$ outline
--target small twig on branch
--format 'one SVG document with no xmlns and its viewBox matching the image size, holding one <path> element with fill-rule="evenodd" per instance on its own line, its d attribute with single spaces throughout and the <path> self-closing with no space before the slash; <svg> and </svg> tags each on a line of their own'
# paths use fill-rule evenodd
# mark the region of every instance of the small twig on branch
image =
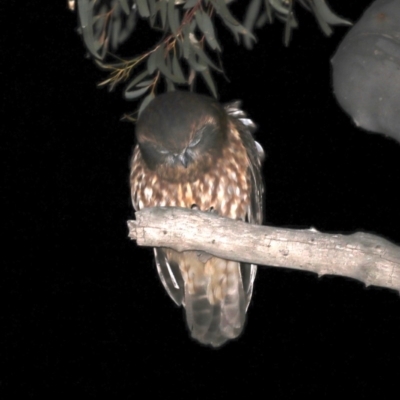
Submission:
<svg viewBox="0 0 400 400">
<path fill-rule="evenodd" d="M 296 230 L 248 224 L 244 222 L 221 217 L 211 213 L 173 207 L 145 208 L 136 213 L 136 220 L 128 221 L 129 237 L 137 242 L 139 246 L 168 247 L 180 251 L 194 250 L 203 251 L 222 258 L 256 264 L 285 267 L 315 272 L 320 276 L 326 274 L 346 276 L 362 281 L 368 286 L 373 285 L 400 290 L 400 247 L 380 237 L 361 232 L 349 235 L 327 234 L 319 232 L 314 229 L 304 230 Z"/>
</svg>

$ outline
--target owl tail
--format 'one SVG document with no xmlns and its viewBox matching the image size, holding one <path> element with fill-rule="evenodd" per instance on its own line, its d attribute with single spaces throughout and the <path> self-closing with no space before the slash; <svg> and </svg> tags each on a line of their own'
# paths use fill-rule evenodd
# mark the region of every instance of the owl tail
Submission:
<svg viewBox="0 0 400 400">
<path fill-rule="evenodd" d="M 163 284 L 168 293 L 177 305 L 184 305 L 187 323 L 193 338 L 204 344 L 217 347 L 229 340 L 239 336 L 244 327 L 246 311 L 251 298 L 253 285 L 257 267 L 255 265 L 245 264 L 213 257 L 207 254 L 191 251 L 180 253 L 170 249 L 154 249 L 158 273 Z"/>
<path fill-rule="evenodd" d="M 244 327 L 247 302 L 242 280 L 239 263 L 212 257 L 205 264 L 193 261 L 192 259 L 187 269 L 181 267 L 185 284 L 185 294 L 184 301 L 187 323 L 193 338 L 204 344 L 216 347 L 220 346 L 228 340 L 239 336 Z"/>
</svg>

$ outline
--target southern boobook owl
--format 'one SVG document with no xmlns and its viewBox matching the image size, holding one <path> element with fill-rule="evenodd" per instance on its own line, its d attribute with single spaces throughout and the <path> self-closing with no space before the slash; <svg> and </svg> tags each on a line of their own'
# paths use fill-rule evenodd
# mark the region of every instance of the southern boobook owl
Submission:
<svg viewBox="0 0 400 400">
<path fill-rule="evenodd" d="M 176 91 L 163 94 L 155 98 L 142 113 L 137 122 L 136 131 L 137 144 L 132 157 L 130 179 L 132 203 L 136 211 L 145 207 L 166 206 L 185 207 L 214 212 L 222 216 L 261 225 L 263 216 L 263 184 L 260 170 L 263 153 L 261 146 L 253 139 L 252 133 L 255 127 L 253 123 L 240 108 L 240 102 L 235 102 L 222 106 L 214 99 L 189 92 Z M 188 327 L 193 337 L 202 343 L 216 347 L 241 334 L 245 321 L 245 314 L 251 298 L 257 266 L 218 258 L 201 252 L 189 251 L 180 253 L 168 248 L 155 248 L 154 253 L 159 276 L 167 292 L 177 305 L 184 305 Z"/>
</svg>

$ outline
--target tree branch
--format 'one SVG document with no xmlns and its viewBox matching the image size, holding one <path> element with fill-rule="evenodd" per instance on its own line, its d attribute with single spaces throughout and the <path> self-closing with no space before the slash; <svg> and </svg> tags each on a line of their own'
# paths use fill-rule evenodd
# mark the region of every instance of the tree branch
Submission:
<svg viewBox="0 0 400 400">
<path fill-rule="evenodd" d="M 327 234 L 319 232 L 314 229 L 304 230 L 297 230 L 255 225 L 218 216 L 212 213 L 173 207 L 145 208 L 136 213 L 136 221 L 132 220 L 128 221 L 129 237 L 137 242 L 138 246 L 165 247 L 172 248 L 180 252 L 190 250 L 203 251 L 222 258 L 256 264 L 291 268 L 315 272 L 320 276 L 325 274 L 347 276 L 364 282 L 367 286 L 372 285 L 400 290 L 400 247 L 380 237 L 361 232 L 349 235 Z"/>
</svg>

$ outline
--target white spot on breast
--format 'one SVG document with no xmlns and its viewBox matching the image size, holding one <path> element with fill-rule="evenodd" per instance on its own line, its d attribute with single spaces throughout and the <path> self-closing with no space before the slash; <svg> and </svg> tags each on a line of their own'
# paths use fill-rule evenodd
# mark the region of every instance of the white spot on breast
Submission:
<svg viewBox="0 0 400 400">
<path fill-rule="evenodd" d="M 151 187 L 147 187 L 146 189 L 145 187 L 144 194 L 147 201 L 148 199 L 148 202 L 151 198 L 153 193 L 153 191 Z"/>
</svg>

